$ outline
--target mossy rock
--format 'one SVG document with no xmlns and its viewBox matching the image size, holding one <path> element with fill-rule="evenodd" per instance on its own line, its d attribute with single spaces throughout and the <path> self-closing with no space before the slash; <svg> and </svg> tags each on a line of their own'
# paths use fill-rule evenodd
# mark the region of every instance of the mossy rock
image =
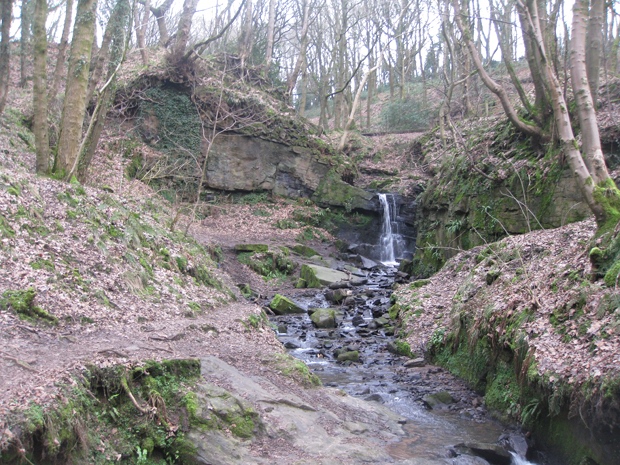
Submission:
<svg viewBox="0 0 620 465">
<path fill-rule="evenodd" d="M 263 253 L 268 251 L 268 245 L 264 244 L 237 244 L 234 248 L 236 252 L 240 253 L 241 252 L 261 252 Z"/>
<path fill-rule="evenodd" d="M 320 308 L 322 309 L 317 309 L 311 314 L 310 318 L 311 320 L 317 328 L 336 328 L 336 313 L 334 309 L 330 308 Z"/>
<path fill-rule="evenodd" d="M 354 362 L 359 362 L 359 351 L 346 351 L 348 352 L 343 352 L 339 354 L 338 353 L 337 360 L 339 362 L 343 362 L 347 361 Z"/>
<path fill-rule="evenodd" d="M 320 255 L 320 254 L 310 247 L 305 245 L 297 244 L 292 247 L 293 251 L 302 256 L 307 257 L 311 257 Z"/>
<path fill-rule="evenodd" d="M 298 287 L 313 288 L 318 288 L 322 287 L 321 281 L 319 281 L 313 268 L 308 265 L 304 264 L 301 268 L 300 275 L 300 279 L 298 282 Z"/>
<path fill-rule="evenodd" d="M 374 194 L 349 184 L 342 180 L 335 170 L 331 170 L 327 175 L 323 177 L 312 198 L 318 205 L 341 207 L 348 211 L 356 210 L 375 211 L 376 207 L 372 201 Z"/>
<path fill-rule="evenodd" d="M 426 395 L 423 397 L 423 401 L 428 408 L 433 409 L 439 409 L 444 408 L 448 405 L 454 403 L 454 400 L 451 394 L 446 391 L 441 391 L 436 393 Z"/>
<path fill-rule="evenodd" d="M 296 304 L 291 300 L 279 294 L 276 294 L 268 306 L 273 310 L 273 312 L 279 315 L 283 315 L 295 313 L 305 313 L 305 310 Z"/>
</svg>

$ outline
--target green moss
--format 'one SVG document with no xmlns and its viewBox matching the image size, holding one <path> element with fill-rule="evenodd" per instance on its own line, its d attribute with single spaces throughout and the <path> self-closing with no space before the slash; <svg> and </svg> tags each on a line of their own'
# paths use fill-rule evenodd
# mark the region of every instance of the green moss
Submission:
<svg viewBox="0 0 620 465">
<path fill-rule="evenodd" d="M 428 284 L 431 281 L 428 279 L 418 279 L 420 280 L 413 281 L 409 286 L 410 289 L 415 289 L 420 288 Z"/>
<path fill-rule="evenodd" d="M 612 178 L 595 185 L 593 194 L 596 201 L 603 209 L 605 214 L 604 222 L 598 225 L 598 229 L 597 234 L 600 235 L 613 230 L 620 220 L 620 191 L 616 186 Z"/>
<path fill-rule="evenodd" d="M 295 380 L 306 387 L 316 387 L 322 384 L 319 378 L 313 373 L 310 370 L 306 364 L 288 354 L 282 353 L 278 353 L 267 359 L 266 358 L 265 363 L 273 364 L 282 374 Z"/>
<path fill-rule="evenodd" d="M 2 237 L 9 238 L 13 238 L 15 235 L 15 231 L 11 226 L 9 221 L 4 215 L 0 214 L 0 233 Z"/>
<path fill-rule="evenodd" d="M 7 310 L 11 309 L 22 318 L 34 322 L 42 320 L 46 322 L 54 325 L 58 323 L 58 319 L 42 308 L 34 304 L 36 296 L 36 290 L 32 287 L 25 290 L 8 290 L 3 293 L 0 299 L 0 308 Z"/>
<path fill-rule="evenodd" d="M 321 288 L 322 286 L 314 271 L 309 265 L 303 264 L 301 268 L 300 275 L 301 281 L 303 279 L 304 287 L 311 288 Z"/>
<path fill-rule="evenodd" d="M 619 283 L 620 269 L 620 260 L 614 263 L 608 270 L 605 274 L 604 279 L 605 283 L 608 287 L 613 288 L 617 287 Z"/>
</svg>

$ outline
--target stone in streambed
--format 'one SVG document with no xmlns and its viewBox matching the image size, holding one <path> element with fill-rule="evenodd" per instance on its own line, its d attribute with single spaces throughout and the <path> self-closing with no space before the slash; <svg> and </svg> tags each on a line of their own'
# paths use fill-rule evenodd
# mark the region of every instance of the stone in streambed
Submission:
<svg viewBox="0 0 620 465">
<path fill-rule="evenodd" d="M 405 368 L 417 367 L 421 367 L 425 366 L 425 362 L 424 358 L 415 358 L 404 363 Z"/>
<path fill-rule="evenodd" d="M 270 301 L 269 307 L 278 315 L 283 315 L 295 313 L 305 313 L 305 310 L 296 304 L 291 300 L 279 294 L 276 294 L 271 302 Z"/>
<path fill-rule="evenodd" d="M 301 269 L 300 276 L 305 282 L 305 287 L 318 288 L 316 287 L 328 286 L 335 283 L 348 280 L 348 276 L 346 273 L 318 265 L 308 264 L 304 264 Z"/>
<path fill-rule="evenodd" d="M 339 304 L 346 298 L 352 296 L 352 292 L 350 289 L 340 288 L 338 289 L 332 289 L 328 290 L 325 294 L 326 299 L 330 302 Z"/>
<path fill-rule="evenodd" d="M 422 399 L 425 405 L 430 409 L 438 410 L 446 408 L 450 404 L 454 403 L 454 400 L 450 393 L 446 391 L 441 391 L 431 394 L 425 395 Z"/>
<path fill-rule="evenodd" d="M 348 351 L 346 352 L 340 353 L 337 357 L 337 361 L 340 362 L 344 362 L 348 361 L 353 362 L 358 362 L 359 360 L 359 351 Z"/>
<path fill-rule="evenodd" d="M 357 315 L 353 317 L 351 322 L 353 326 L 359 326 L 365 323 L 363 316 L 359 315 Z"/>
<path fill-rule="evenodd" d="M 513 463 L 511 454 L 502 447 L 496 444 L 478 443 L 461 443 L 453 447 L 460 454 L 471 455 L 480 457 L 491 463 L 499 465 L 510 465 Z"/>
<path fill-rule="evenodd" d="M 336 313 L 334 309 L 326 308 L 328 309 L 317 309 L 312 313 L 310 317 L 312 321 L 317 328 L 336 328 Z"/>
</svg>

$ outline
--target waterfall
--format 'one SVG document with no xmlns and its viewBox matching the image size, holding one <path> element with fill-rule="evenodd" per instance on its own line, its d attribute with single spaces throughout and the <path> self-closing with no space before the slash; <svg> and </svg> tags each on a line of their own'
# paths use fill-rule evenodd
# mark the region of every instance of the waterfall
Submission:
<svg viewBox="0 0 620 465">
<path fill-rule="evenodd" d="M 398 249 L 403 239 L 399 233 L 397 219 L 397 212 L 395 196 L 391 194 L 386 194 L 380 193 L 378 196 L 383 208 L 383 216 L 382 229 L 379 243 L 380 251 L 380 261 L 386 265 L 397 265 L 396 258 L 396 253 L 400 251 Z"/>
<path fill-rule="evenodd" d="M 512 465 L 536 465 L 532 462 L 530 462 L 523 458 L 513 452 L 509 452 L 512 456 Z"/>
</svg>

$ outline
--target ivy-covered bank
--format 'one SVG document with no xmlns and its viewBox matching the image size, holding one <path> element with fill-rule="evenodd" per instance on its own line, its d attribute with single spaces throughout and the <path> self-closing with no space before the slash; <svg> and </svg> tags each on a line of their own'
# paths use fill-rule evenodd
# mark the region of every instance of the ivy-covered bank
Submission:
<svg viewBox="0 0 620 465">
<path fill-rule="evenodd" d="M 398 314 L 402 335 L 414 351 L 423 351 L 428 358 L 466 380 L 477 390 L 485 395 L 485 403 L 500 417 L 520 422 L 541 445 L 553 451 L 566 464 L 613 464 L 620 455 L 620 296 L 614 284 L 591 280 L 597 272 L 584 253 L 595 231 L 594 222 L 582 222 L 556 229 L 509 237 L 489 245 L 476 247 L 453 257 L 430 279 L 399 287 L 394 294 L 396 302 L 391 313 Z"/>
<path fill-rule="evenodd" d="M 540 146 L 534 146 L 532 140 L 518 133 L 504 118 L 482 118 L 458 129 L 463 133 L 444 148 L 438 132 L 432 132 L 421 139 L 425 165 L 433 176 L 419 200 L 417 220 L 417 251 L 414 261 L 413 275 L 423 277 L 428 276 L 439 269 L 444 262 L 461 250 L 467 250 L 475 246 L 495 241 L 509 234 L 520 234 L 537 229 L 557 227 L 589 217 L 590 213 L 568 167 L 556 149 Z"/>
</svg>

